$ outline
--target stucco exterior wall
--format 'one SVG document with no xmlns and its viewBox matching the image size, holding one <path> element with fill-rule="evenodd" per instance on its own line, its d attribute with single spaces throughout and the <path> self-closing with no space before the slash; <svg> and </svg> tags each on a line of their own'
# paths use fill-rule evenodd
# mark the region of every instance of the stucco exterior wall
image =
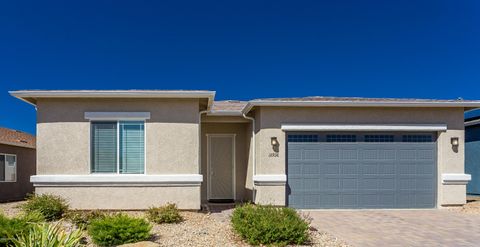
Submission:
<svg viewBox="0 0 480 247">
<path fill-rule="evenodd" d="M 84 118 L 84 112 L 151 112 L 151 118 L 146 121 L 145 129 L 146 133 L 146 174 L 174 174 L 193 173 L 198 174 L 198 115 L 199 109 L 198 100 L 178 99 L 173 100 L 163 99 L 80 99 L 40 99 L 37 104 L 37 175 L 50 174 L 90 174 L 90 122 Z"/>
<path fill-rule="evenodd" d="M 84 116 L 84 112 L 150 112 L 150 118 L 145 121 L 146 143 L 146 167 L 145 171 L 146 175 L 169 174 L 199 174 L 199 151 L 199 101 L 195 99 L 39 99 L 37 103 L 37 175 L 89 175 L 91 170 L 90 161 L 90 122 Z M 73 208 L 82 209 L 100 208 L 105 209 L 142 209 L 168 202 L 176 202 L 181 209 L 200 209 L 200 186 L 187 186 L 179 185 L 175 187 L 166 187 L 162 186 L 150 187 L 39 187 L 35 188 L 37 193 L 55 193 L 68 199 Z"/>
<path fill-rule="evenodd" d="M 363 108 L 329 107 L 318 108 L 304 107 L 260 107 L 255 110 L 257 129 L 256 136 L 257 154 L 256 174 L 286 174 L 286 133 L 280 129 L 282 124 L 290 123 L 307 124 L 432 124 L 447 124 L 448 131 L 438 133 L 438 197 L 438 206 L 465 204 L 466 185 L 443 185 L 441 179 L 441 173 L 464 173 L 464 137 L 463 108 Z M 275 204 L 286 205 L 285 197 L 277 197 L 276 201 L 270 198 L 272 188 L 265 186 L 256 186 L 257 193 L 256 202 L 268 201 Z M 270 137 L 277 137 L 280 144 L 277 155 L 271 155 L 274 151 L 270 142 Z M 459 137 L 460 143 L 458 150 L 453 150 L 450 141 L 450 137 Z M 275 193 L 285 195 L 285 186 L 277 186 Z"/>
<path fill-rule="evenodd" d="M 215 123 L 209 122 L 207 123 L 202 123 L 202 133 L 201 131 L 202 139 L 202 168 L 201 170 L 204 177 L 204 182 L 202 188 L 202 200 L 203 202 L 207 201 L 207 187 L 209 182 L 209 177 L 207 173 L 207 168 L 208 164 L 207 159 L 208 155 L 207 134 L 235 134 L 235 168 L 236 200 L 239 201 L 247 201 L 252 199 L 252 190 L 251 169 L 250 172 L 250 177 L 247 181 L 247 173 L 249 173 L 248 164 L 250 145 L 249 137 L 252 135 L 247 132 L 251 131 L 248 123 L 226 123 L 220 122 Z"/>
<path fill-rule="evenodd" d="M 41 194 L 46 193 L 58 195 L 66 199 L 72 209 L 85 210 L 95 209 L 136 210 L 148 209 L 149 207 L 163 205 L 167 203 L 176 203 L 179 209 L 200 209 L 200 186 L 184 187 L 150 187 L 145 187 L 37 187 L 35 192 Z"/>
<path fill-rule="evenodd" d="M 0 153 L 7 154 L 16 154 L 16 182 L 0 182 L 0 202 L 20 200 L 24 199 L 27 194 L 33 192 L 33 186 L 30 180 L 30 176 L 34 175 L 36 167 L 35 158 L 35 149 L 15 146 L 10 145 L 0 144 Z"/>
</svg>

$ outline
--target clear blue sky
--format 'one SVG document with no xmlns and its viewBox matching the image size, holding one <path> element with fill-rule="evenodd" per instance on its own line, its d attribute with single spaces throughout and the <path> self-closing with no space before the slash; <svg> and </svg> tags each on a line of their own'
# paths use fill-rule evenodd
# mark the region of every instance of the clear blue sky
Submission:
<svg viewBox="0 0 480 247">
<path fill-rule="evenodd" d="M 451 98 L 480 99 L 480 1 L 450 1 L 356 1 L 182 1 L 171 1 L 1 1 L 0 6 L 0 125 L 35 133 L 35 111 L 33 107 L 9 96 L 7 90 L 32 89 L 208 89 L 217 91 L 217 99 L 247 99 L 265 97 L 304 96 L 320 95 L 329 96 Z"/>
</svg>

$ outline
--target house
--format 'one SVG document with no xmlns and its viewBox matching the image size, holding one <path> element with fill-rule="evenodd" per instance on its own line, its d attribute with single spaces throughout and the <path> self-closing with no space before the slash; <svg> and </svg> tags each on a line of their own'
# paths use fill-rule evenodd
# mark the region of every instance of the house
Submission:
<svg viewBox="0 0 480 247">
<path fill-rule="evenodd" d="M 474 116 L 466 119 L 465 120 L 465 169 L 467 173 L 471 174 L 472 179 L 467 186 L 467 193 L 472 194 L 480 194 L 480 116 Z"/>
<path fill-rule="evenodd" d="M 37 174 L 31 178 L 37 193 L 53 193 L 67 198 L 74 209 L 142 209 L 172 201 L 183 209 L 199 209 L 203 203 L 212 202 L 247 201 L 306 209 L 373 208 L 432 208 L 464 204 L 466 200 L 466 185 L 470 178 L 464 171 L 464 111 L 480 107 L 480 101 L 456 100 L 390 99 L 320 97 L 262 99 L 247 101 L 214 101 L 215 91 L 115 90 L 45 91 L 34 90 L 9 92 L 15 97 L 35 106 L 37 110 Z"/>
<path fill-rule="evenodd" d="M 35 146 L 36 148 L 35 136 L 16 130 L 0 127 L 0 202 L 23 200 L 28 193 L 33 193 L 34 190 L 33 185 L 30 181 L 30 177 L 35 174 L 36 166 L 36 161 Z"/>
</svg>

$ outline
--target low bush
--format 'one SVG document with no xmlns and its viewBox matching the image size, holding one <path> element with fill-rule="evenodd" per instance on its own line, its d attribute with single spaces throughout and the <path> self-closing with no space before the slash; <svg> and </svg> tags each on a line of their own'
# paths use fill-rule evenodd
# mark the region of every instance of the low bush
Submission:
<svg viewBox="0 0 480 247">
<path fill-rule="evenodd" d="M 147 217 L 150 221 L 161 224 L 162 223 L 178 223 L 182 221 L 183 221 L 183 219 L 179 212 L 178 208 L 177 208 L 176 204 L 172 204 L 168 203 L 167 205 L 160 207 L 151 207 L 147 212 Z"/>
<path fill-rule="evenodd" d="M 92 211 L 70 211 L 65 214 L 65 217 L 69 220 L 80 229 L 84 229 L 95 219 L 107 217 L 108 213 L 100 211 L 101 210 L 94 210 Z"/>
<path fill-rule="evenodd" d="M 92 220 L 87 228 L 88 232 L 95 244 L 102 246 L 111 246 L 142 241 L 149 239 L 151 235 L 150 231 L 152 227 L 145 219 L 139 218 L 134 218 L 124 214 L 116 214 L 114 215 L 110 215 Z"/>
<path fill-rule="evenodd" d="M 290 208 L 282 208 L 271 206 L 258 206 L 250 204 L 237 207 L 233 212 L 231 220 L 235 232 L 251 245 L 275 245 L 302 244 L 306 242 L 309 237 L 308 232 L 309 224 L 306 220 L 299 216 L 295 210 Z"/>
<path fill-rule="evenodd" d="M 68 205 L 64 199 L 58 196 L 53 195 L 49 194 L 43 194 L 41 195 L 28 195 L 26 203 L 22 205 L 23 210 L 27 212 L 27 213 L 32 212 L 38 212 L 42 214 L 46 221 L 52 221 L 60 219 L 63 215 L 68 209 Z"/>
<path fill-rule="evenodd" d="M 36 223 L 40 222 L 44 220 L 42 215 L 37 212 L 26 214 L 17 217 L 9 218 L 0 213 L 0 246 L 8 246 L 12 245 L 15 236 L 22 235 L 29 231 L 34 225 Z"/>
<path fill-rule="evenodd" d="M 14 246 L 19 247 L 73 247 L 82 246 L 82 234 L 81 230 L 75 230 L 68 233 L 61 229 L 59 225 L 52 225 L 45 223 L 41 224 L 35 224 L 27 231 L 22 234 L 18 235 L 13 241 Z"/>
</svg>

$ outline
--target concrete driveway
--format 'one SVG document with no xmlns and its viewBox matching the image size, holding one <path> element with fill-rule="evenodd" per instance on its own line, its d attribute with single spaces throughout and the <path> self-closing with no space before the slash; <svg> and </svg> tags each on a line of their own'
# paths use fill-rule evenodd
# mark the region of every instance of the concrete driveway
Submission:
<svg viewBox="0 0 480 247">
<path fill-rule="evenodd" d="M 307 214 L 312 218 L 312 225 L 320 231 L 324 231 L 329 233 L 353 246 L 376 246 L 480 246 L 480 215 L 475 215 L 458 212 L 449 211 L 444 210 L 376 210 L 372 211 L 368 210 L 350 211 L 301 211 Z"/>
</svg>

